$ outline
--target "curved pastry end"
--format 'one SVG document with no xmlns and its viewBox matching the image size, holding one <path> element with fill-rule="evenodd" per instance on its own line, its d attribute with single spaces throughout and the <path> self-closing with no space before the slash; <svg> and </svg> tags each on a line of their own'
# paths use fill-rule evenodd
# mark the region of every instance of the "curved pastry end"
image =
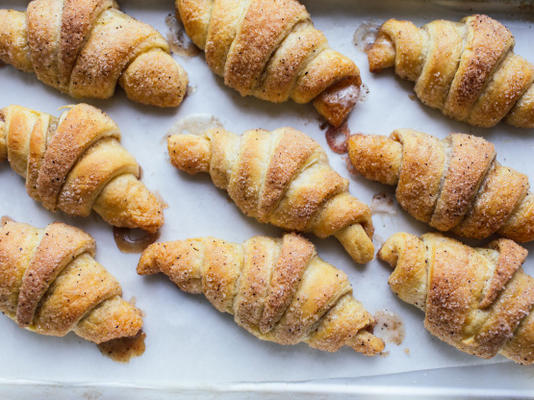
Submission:
<svg viewBox="0 0 534 400">
<path fill-rule="evenodd" d="M 167 53 L 160 49 L 153 49 L 137 57 L 128 67 L 121 77 L 119 83 L 126 93 L 129 99 L 143 104 L 160 107 L 176 107 L 180 105 L 183 100 L 186 93 L 188 82 L 188 76 L 184 69 Z"/>
<path fill-rule="evenodd" d="M 381 31 L 377 34 L 377 38 L 373 44 L 372 44 L 367 52 L 368 59 L 369 65 L 369 70 L 372 72 L 376 72 L 388 68 L 393 67 L 395 62 L 395 53 L 396 53 L 394 44 L 388 35 Z"/>
<path fill-rule="evenodd" d="M 319 95 L 313 100 L 313 104 L 317 111 L 334 127 L 339 127 L 346 119 L 358 101 L 360 93 L 361 79 L 359 75 L 346 78 L 331 86 Z"/>
<path fill-rule="evenodd" d="M 168 151 L 172 164 L 177 168 L 190 174 L 195 174 L 209 171 L 210 159 L 211 151 L 209 139 L 208 138 L 196 135 L 176 134 L 168 137 Z"/>
<path fill-rule="evenodd" d="M 149 191 L 147 187 L 132 174 L 126 174 L 114 179 L 111 183 L 106 186 L 97 199 L 93 207 L 96 212 L 107 222 L 113 226 L 125 228 L 138 228 L 146 231 L 150 233 L 156 233 L 164 222 L 163 204 Z"/>
<path fill-rule="evenodd" d="M 369 235 L 361 224 L 353 224 L 336 233 L 335 236 L 337 238 L 354 261 L 360 264 L 364 264 L 372 260 L 374 256 L 374 246 Z"/>
</svg>

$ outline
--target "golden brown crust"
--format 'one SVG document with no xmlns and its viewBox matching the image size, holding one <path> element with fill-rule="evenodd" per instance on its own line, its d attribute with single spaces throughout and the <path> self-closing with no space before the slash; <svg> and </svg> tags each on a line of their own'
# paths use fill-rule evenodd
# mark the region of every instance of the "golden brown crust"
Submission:
<svg viewBox="0 0 534 400">
<path fill-rule="evenodd" d="M 200 273 L 201 275 L 202 291 L 207 299 L 211 302 L 218 311 L 225 312 L 231 312 L 236 288 L 236 284 L 240 274 L 240 268 L 242 264 L 242 257 L 239 250 L 234 244 L 211 238 L 203 243 L 203 249 L 201 253 L 203 257 Z"/>
<path fill-rule="evenodd" d="M 19 291 L 16 318 L 19 325 L 23 327 L 30 325 L 33 320 L 39 302 L 51 284 L 68 264 L 77 257 L 85 252 L 93 257 L 96 249 L 94 240 L 87 234 L 80 230 L 61 223 L 53 223 L 46 227 L 40 243 L 35 250 L 31 261 L 27 267 Z"/>
<path fill-rule="evenodd" d="M 488 237 L 505 225 L 506 221 L 514 218 L 517 213 L 516 209 L 517 205 L 522 203 L 529 189 L 528 177 L 527 176 L 509 168 L 501 166 L 498 162 L 494 162 L 486 177 L 483 185 L 480 189 L 481 193 L 473 203 L 472 207 L 465 217 L 463 221 L 454 228 L 453 232 L 462 236 L 479 238 Z M 515 240 L 522 241 L 519 237 L 515 237 Z M 504 235 L 513 239 L 512 235 Z M 523 223 L 528 226 L 528 224 L 525 220 Z M 526 239 L 530 235 L 524 235 Z"/>
<path fill-rule="evenodd" d="M 499 257 L 495 266 L 495 269 L 492 277 L 488 284 L 484 297 L 480 303 L 480 307 L 483 308 L 490 306 L 499 294 L 502 289 L 524 262 L 528 254 L 527 250 L 512 241 L 504 239 L 500 239 L 490 243 L 489 247 L 499 252 Z"/>
<path fill-rule="evenodd" d="M 472 248 L 439 234 L 426 234 L 421 237 L 399 232 L 387 240 L 377 256 L 395 268 L 389 282 L 392 288 L 403 300 L 416 305 L 426 313 L 425 326 L 431 333 L 462 351 L 484 358 L 490 358 L 499 353 L 519 363 L 530 364 L 534 362 L 533 329 L 532 308 L 534 304 L 534 279 L 523 272 L 521 266 L 527 255 L 526 250 L 510 240 L 503 239 L 490 243 L 488 248 Z"/>
<path fill-rule="evenodd" d="M 384 136 L 375 136 L 359 134 L 355 134 L 350 136 L 347 142 L 349 157 L 352 164 L 357 167 L 359 171 L 365 171 L 365 177 L 369 179 L 390 185 L 397 185 L 399 177 L 402 158 L 402 144 Z"/>
<path fill-rule="evenodd" d="M 26 189 L 29 195 L 34 199 L 38 201 L 40 199 L 37 181 L 38 181 L 39 173 L 48 143 L 49 139 L 55 131 L 55 127 L 57 126 L 57 122 L 55 118 L 47 114 L 39 113 L 39 119 L 35 124 L 29 140 L 29 144 L 26 177 Z M 23 113 L 20 114 L 22 117 Z"/>
<path fill-rule="evenodd" d="M 514 44 L 513 36 L 503 25 L 485 15 L 474 15 L 461 20 L 466 26 L 466 40 L 456 74 L 450 86 L 448 97 L 443 110 L 445 114 L 459 120 L 467 120 L 476 101 L 482 94 L 497 66 Z"/>
<path fill-rule="evenodd" d="M 138 263 L 137 272 L 142 275 L 163 272 L 183 290 L 194 293 L 203 293 L 218 310 L 232 314 L 237 323 L 258 338 L 286 345 L 304 342 L 315 348 L 325 351 L 336 351 L 345 345 L 367 355 L 376 355 L 384 349 L 384 343 L 372 334 L 373 318 L 353 296 L 350 284 L 344 273 L 320 259 L 311 243 L 296 234 L 286 234 L 280 241 L 266 237 L 253 237 L 241 245 L 225 242 L 211 237 L 153 244 L 144 251 Z M 201 281 L 202 285 L 194 283 Z"/>
<path fill-rule="evenodd" d="M 41 334 L 59 336 L 63 336 L 71 331 L 88 340 L 98 343 L 118 338 L 136 335 L 142 326 L 141 311 L 120 298 L 121 288 L 117 281 L 100 265 L 91 257 L 94 252 L 94 241 L 90 236 L 75 228 L 61 223 L 54 223 L 42 230 L 4 218 L 0 230 L 0 310 L 23 327 Z"/>
<path fill-rule="evenodd" d="M 534 240 L 534 197 L 529 191 L 528 179 L 525 175 L 500 165 L 495 159 L 494 146 L 486 140 L 465 134 L 453 134 L 441 141 L 427 134 L 406 129 L 400 129 L 393 132 L 389 138 L 372 135 L 354 135 L 348 140 L 349 157 L 355 169 L 365 177 L 392 185 L 397 185 L 396 196 L 401 206 L 417 219 L 441 231 L 450 231 L 463 237 L 482 239 L 497 233 L 512 240 L 523 242 Z"/>
<path fill-rule="evenodd" d="M 402 144 L 402 159 L 396 193 L 397 198 L 402 207 L 406 208 L 411 215 L 418 219 L 425 221 L 429 220 L 432 216 L 438 200 L 442 177 L 447 162 L 443 143 L 437 139 L 411 130 L 395 130 L 390 137 Z"/>
<path fill-rule="evenodd" d="M 480 187 L 483 180 L 495 157 L 494 145 L 481 138 L 464 134 L 453 134 L 446 139 L 450 154 L 448 162 L 448 170 L 442 181 L 439 198 L 436 203 L 432 217 L 429 224 L 439 230 L 446 231 L 457 225 L 463 219 Z"/>
<path fill-rule="evenodd" d="M 171 135 L 168 140 L 169 155 L 174 166 L 189 173 L 209 172 L 215 185 L 228 191 L 229 196 L 245 214 L 265 223 L 269 223 L 290 230 L 312 232 L 320 237 L 336 236 L 356 262 L 365 263 L 373 258 L 374 249 L 372 243 L 373 228 L 370 209 L 348 193 L 348 181 L 335 172 L 328 164 L 327 156 L 317 143 L 303 133 L 291 128 L 283 128 L 270 132 L 259 130 L 247 131 L 244 135 L 238 136 L 222 129 L 211 130 L 200 136 L 188 135 Z"/>
<path fill-rule="evenodd" d="M 243 243 L 243 265 L 241 269 L 241 275 L 239 279 L 239 288 L 234 301 L 235 306 L 235 321 L 249 331 L 259 324 L 262 316 L 270 286 L 272 272 L 280 253 L 280 246 L 272 246 L 271 239 L 264 237 L 254 237 Z"/>
<path fill-rule="evenodd" d="M 314 246 L 310 242 L 304 241 L 299 237 L 294 235 L 287 235 L 283 237 L 279 256 L 273 268 L 269 285 L 269 290 L 265 300 L 262 317 L 259 323 L 259 329 L 264 334 L 272 330 L 280 321 L 293 299 L 301 281 L 304 273 L 309 264 L 311 259 L 315 254 Z"/>
<path fill-rule="evenodd" d="M 358 68 L 351 60 L 330 48 L 324 35 L 314 27 L 304 6 L 296 0 L 255 0 L 249 1 L 225 0 L 207 1 L 175 0 L 177 12 L 188 34 L 196 45 L 205 51 L 207 63 L 214 72 L 224 78 L 225 84 L 237 90 L 242 96 L 251 95 L 272 102 L 284 102 L 290 98 L 299 103 L 307 103 L 311 101 L 319 113 L 335 126 L 339 126 L 346 118 L 356 103 L 361 82 Z"/>
<path fill-rule="evenodd" d="M 534 195 L 532 192 L 528 192 L 525 197 L 517 203 L 513 213 L 503 226 L 499 229 L 498 233 L 502 236 L 506 237 L 519 242 L 531 241 L 534 236 Z M 528 190 L 528 183 L 523 180 L 522 187 L 516 189 L 525 192 Z M 513 201 L 514 196 L 510 197 Z"/>
<path fill-rule="evenodd" d="M 164 38 L 150 26 L 140 22 L 119 11 L 114 0 L 34 0 L 29 3 L 26 14 L 11 10 L 0 10 L 0 60 L 26 71 L 33 71 L 42 82 L 74 97 L 108 98 L 113 95 L 117 82 L 121 85 L 130 99 L 146 104 L 164 107 L 177 107 L 184 99 L 187 82 L 187 75 L 180 65 L 175 62 L 169 53 L 169 47 Z"/>
<path fill-rule="evenodd" d="M 54 211 L 59 194 L 69 173 L 80 158 L 87 150 L 91 146 L 105 137 L 114 137 L 120 140 L 120 133 L 115 123 L 101 111 L 89 105 L 81 104 L 72 108 L 64 114 L 53 136 L 47 145 L 37 181 L 39 196 L 43 205 L 48 209 Z M 11 131 L 8 136 L 11 136 Z"/>
<path fill-rule="evenodd" d="M 534 66 L 521 57 L 513 54 L 514 37 L 506 27 L 486 15 L 473 15 L 463 19 L 460 23 L 441 20 L 433 21 L 419 29 L 412 22 L 390 19 L 383 24 L 375 41 L 368 53 L 368 57 L 371 71 L 375 72 L 395 65 L 395 72 L 403 78 L 416 82 L 415 91 L 418 97 L 427 105 L 439 109 L 447 116 L 476 126 L 489 127 L 493 126 L 503 119 L 514 126 L 528 128 L 534 128 L 534 108 L 532 101 L 534 90 Z"/>
<path fill-rule="evenodd" d="M 113 0 L 87 0 L 83 1 L 77 0 L 64 0 L 62 9 L 60 35 L 58 46 L 58 50 L 60 54 L 58 58 L 58 76 L 62 88 L 68 89 L 69 85 L 69 78 L 71 74 L 84 43 L 100 14 L 105 10 L 117 6 Z"/>
<path fill-rule="evenodd" d="M 70 215 L 87 216 L 93 208 L 105 220 L 114 226 L 144 229 L 151 232 L 156 232 L 163 223 L 162 205 L 138 178 L 139 167 L 136 161 L 120 144 L 120 132 L 115 123 L 103 112 L 85 103 L 67 107 L 58 121 L 49 115 L 17 106 L 9 106 L 2 110 L 5 122 L 0 125 L 0 137 L 5 138 L 8 159 L 12 167 L 17 173 L 26 178 L 27 192 L 36 200 L 42 202 L 45 207 L 52 211 L 59 209 Z"/>
<path fill-rule="evenodd" d="M 16 68 L 25 72 L 33 72 L 33 66 L 27 36 L 27 27 L 25 14 L 18 11 L 1 9 L 0 12 L 0 20 L 2 23 L 0 26 L 0 61 L 13 65 Z"/>
</svg>

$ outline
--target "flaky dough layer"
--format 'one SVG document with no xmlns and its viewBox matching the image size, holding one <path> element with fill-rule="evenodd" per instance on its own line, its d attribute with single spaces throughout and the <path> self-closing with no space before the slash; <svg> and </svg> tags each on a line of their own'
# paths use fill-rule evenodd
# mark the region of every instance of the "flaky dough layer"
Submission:
<svg viewBox="0 0 534 400">
<path fill-rule="evenodd" d="M 141 329 L 143 323 L 140 310 L 121 298 L 121 286 L 104 268 L 93 259 L 95 248 L 94 240 L 87 234 L 77 228 L 60 223 L 52 223 L 42 230 L 4 217 L 0 227 L 0 311 L 16 322 L 22 327 L 43 335 L 63 336 L 72 331 L 82 338 L 95 343 L 100 343 L 119 338 L 135 336 Z"/>
<path fill-rule="evenodd" d="M 13 105 L 0 109 L 0 161 L 7 158 L 13 170 L 26 179 L 27 192 L 35 200 L 40 202 L 50 211 L 60 210 L 70 215 L 88 216 L 93 209 L 107 222 L 117 227 L 140 228 L 150 232 L 156 232 L 163 223 L 163 206 L 138 178 L 140 169 L 135 159 L 120 145 L 120 131 L 116 124 L 102 111 L 86 104 L 68 106 L 58 119 L 48 114 Z"/>
<path fill-rule="evenodd" d="M 188 34 L 196 45 L 205 51 L 206 60 L 213 72 L 224 78 L 224 83 L 244 96 L 251 95 L 267 101 L 279 103 L 291 99 L 298 103 L 313 102 L 314 107 L 334 126 L 339 126 L 345 120 L 357 101 L 361 82 L 359 70 L 353 61 L 330 48 L 322 32 L 314 28 L 306 8 L 295 0 L 176 0 L 176 8 Z"/>
<path fill-rule="evenodd" d="M 464 352 L 488 359 L 499 353 L 518 363 L 528 365 L 534 363 L 534 314 L 531 309 L 534 304 L 534 278 L 524 273 L 521 267 L 527 255 L 527 250 L 507 238 L 491 242 L 486 248 L 473 248 L 439 234 L 428 233 L 419 237 L 405 233 L 397 233 L 387 240 L 377 256 L 395 268 L 389 279 L 390 288 L 403 300 L 418 307 L 425 312 L 425 327 L 435 336 Z"/>
<path fill-rule="evenodd" d="M 187 75 L 183 68 L 170 56 L 168 43 L 155 29 L 119 11 L 116 2 L 112 0 L 32 0 L 25 13 L 13 10 L 0 10 L 0 60 L 26 72 L 34 72 L 42 82 L 76 98 L 110 98 L 114 93 L 117 83 L 124 89 L 129 99 L 140 103 L 162 107 L 176 107 L 183 101 L 187 87 Z"/>
<path fill-rule="evenodd" d="M 370 70 L 374 72 L 390 67 L 395 67 L 395 72 L 401 77 L 415 82 L 415 91 L 419 99 L 428 106 L 439 109 L 447 116 L 476 126 L 491 127 L 503 120 L 512 125 L 525 128 L 534 128 L 534 66 L 523 58 L 513 53 L 514 39 L 509 30 L 499 22 L 485 15 L 473 15 L 465 18 L 459 23 L 442 20 L 433 21 L 418 29 L 412 22 L 392 19 L 385 22 L 380 29 L 377 39 L 368 52 Z"/>
<path fill-rule="evenodd" d="M 373 318 L 353 296 L 351 287 L 346 275 L 317 256 L 313 244 L 298 235 L 287 234 L 281 239 L 256 236 L 241 244 L 235 244 L 209 237 L 153 244 L 146 249 L 140 259 L 137 270 L 140 275 L 164 273 L 182 290 L 191 293 L 203 293 L 216 309 L 233 315 L 236 323 L 258 338 L 286 345 L 304 342 L 316 349 L 333 352 L 346 345 L 368 356 L 379 354 L 384 349 L 384 343 L 372 334 Z"/>
<path fill-rule="evenodd" d="M 270 132 L 260 129 L 248 131 L 240 136 L 222 129 L 212 129 L 201 135 L 173 135 L 168 138 L 168 149 L 171 161 L 175 167 L 190 174 L 209 173 L 215 185 L 226 191 L 242 212 L 264 223 L 268 223 L 289 230 L 313 233 L 320 237 L 335 236 L 356 262 L 363 263 L 370 261 L 375 254 L 372 242 L 373 228 L 370 208 L 348 193 L 348 181 L 335 172 L 328 163 L 327 155 L 319 144 L 301 132 L 291 128 L 282 128 Z"/>
<path fill-rule="evenodd" d="M 388 137 L 376 135 L 353 135 L 348 142 L 349 155 L 352 164 L 363 176 L 390 185 L 397 185 L 396 198 L 404 209 L 414 217 L 441 231 L 450 231 L 462 237 L 484 239 L 495 233 L 519 242 L 534 241 L 534 197 L 529 190 L 528 177 L 497 162 L 494 146 L 482 138 L 464 134 L 452 134 L 442 141 L 430 135 L 408 129 L 398 129 Z"/>
</svg>

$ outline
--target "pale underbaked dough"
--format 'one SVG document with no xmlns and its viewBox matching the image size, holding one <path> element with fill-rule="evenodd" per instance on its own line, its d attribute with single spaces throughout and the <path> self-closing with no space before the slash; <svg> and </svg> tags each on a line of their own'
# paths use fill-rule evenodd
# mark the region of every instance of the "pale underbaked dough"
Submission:
<svg viewBox="0 0 534 400">
<path fill-rule="evenodd" d="M 60 210 L 70 215 L 88 216 L 93 208 L 107 222 L 114 226 L 130 228 L 139 228 L 155 233 L 163 223 L 163 206 L 138 178 L 140 169 L 135 159 L 121 146 L 119 128 L 105 113 L 85 103 L 67 107 L 58 119 L 48 114 L 13 105 L 0 109 L 0 161 L 7 158 L 13 170 L 26 179 L 26 188 L 29 195 L 51 211 Z"/>
<path fill-rule="evenodd" d="M 225 190 L 243 213 L 263 223 L 269 223 L 287 230 L 311 232 L 322 238 L 334 235 L 357 263 L 369 262 L 375 255 L 372 241 L 373 229 L 370 209 L 347 191 L 349 183 L 330 167 L 326 154 L 319 144 L 303 133 L 291 128 L 282 128 L 270 132 L 260 129 L 247 131 L 240 136 L 222 129 L 210 129 L 202 135 L 173 135 L 168 138 L 168 149 L 171 161 L 175 167 L 190 174 L 209 173 L 214 184 L 218 187 Z"/>
<path fill-rule="evenodd" d="M 359 70 L 353 61 L 331 48 L 321 31 L 315 29 L 304 6 L 295 0 L 176 0 L 177 13 L 193 42 L 205 52 L 206 60 L 213 72 L 224 78 L 224 83 L 244 96 L 251 95 L 267 101 L 278 103 L 291 99 L 298 103 L 313 102 L 314 107 L 334 126 L 339 126 L 346 118 L 356 103 L 361 83 Z"/>
<path fill-rule="evenodd" d="M 441 231 L 450 231 L 462 237 L 484 239 L 495 233 L 516 241 L 523 242 L 534 240 L 534 196 L 529 190 L 529 184 L 527 176 L 497 163 L 494 145 L 481 138 L 464 134 L 452 134 L 442 141 L 427 134 L 408 129 L 395 130 L 389 137 L 374 135 L 355 135 L 349 138 L 348 146 L 351 163 L 364 177 L 391 185 L 396 185 L 396 198 L 404 209 L 414 217 Z"/>
<path fill-rule="evenodd" d="M 0 10 L 0 60 L 26 72 L 34 72 L 42 82 L 76 98 L 95 98 L 104 99 L 112 96 L 118 82 L 131 100 L 145 104 L 163 107 L 176 107 L 183 101 L 187 87 L 187 75 L 183 68 L 170 56 L 168 43 L 155 29 L 119 11 L 116 2 L 112 0 L 34 0 L 29 3 L 26 13 L 13 10 Z"/>
<path fill-rule="evenodd" d="M 374 72 L 394 66 L 397 74 L 401 77 L 415 82 L 415 92 L 420 100 L 428 106 L 439 109 L 447 116 L 476 126 L 491 127 L 503 120 L 512 125 L 525 128 L 534 128 L 534 65 L 513 53 L 514 37 L 506 27 L 486 15 L 471 15 L 458 22 L 435 20 L 418 29 L 412 22 L 390 19 L 383 24 L 374 43 L 368 52 L 370 70 Z"/>
<path fill-rule="evenodd" d="M 395 268 L 389 279 L 390 288 L 403 300 L 418 307 L 425 312 L 425 327 L 435 336 L 464 352 L 489 359 L 498 353 L 520 364 L 532 364 L 534 360 L 534 314 L 531 309 L 534 304 L 534 278 L 524 273 L 521 266 L 527 255 L 527 250 L 507 238 L 491 242 L 486 248 L 473 248 L 439 234 L 428 233 L 419 237 L 406 233 L 397 233 L 387 240 L 377 256 Z"/>
<path fill-rule="evenodd" d="M 138 274 L 145 275 L 163 272 L 182 290 L 191 293 L 203 293 L 216 309 L 233 315 L 236 323 L 258 338 L 286 345 L 304 342 L 316 349 L 333 352 L 346 345 L 368 356 L 379 354 L 384 349 L 384 342 L 372 334 L 373 318 L 353 296 L 351 286 L 345 274 L 318 257 L 312 243 L 295 234 L 286 234 L 281 240 L 258 236 L 254 237 L 241 244 L 230 243 L 210 237 L 152 244 L 143 252 L 137 268 Z"/>
<path fill-rule="evenodd" d="M 63 336 L 72 331 L 82 338 L 97 344 L 119 338 L 135 336 L 141 329 L 143 324 L 141 311 L 123 299 L 120 285 L 110 273 L 94 260 L 95 244 L 91 236 L 76 228 L 62 223 L 52 223 L 42 230 L 4 217 L 0 227 L 0 311 L 15 321 L 22 327 L 43 335 Z"/>
</svg>

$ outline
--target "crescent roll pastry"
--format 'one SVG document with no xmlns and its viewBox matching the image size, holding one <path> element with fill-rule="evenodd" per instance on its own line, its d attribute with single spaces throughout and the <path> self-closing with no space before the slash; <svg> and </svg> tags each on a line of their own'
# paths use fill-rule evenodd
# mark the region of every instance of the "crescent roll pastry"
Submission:
<svg viewBox="0 0 534 400">
<path fill-rule="evenodd" d="M 110 273 L 94 260 L 95 243 L 92 237 L 77 228 L 61 223 L 53 223 L 42 229 L 3 218 L 0 229 L 0 311 L 16 322 L 19 326 L 43 335 L 63 336 L 72 331 L 82 338 L 97 344 L 115 339 L 135 336 L 141 329 L 143 324 L 141 311 L 123 299 L 120 285 Z"/>
<path fill-rule="evenodd" d="M 494 146 L 482 138 L 464 134 L 452 134 L 443 140 L 410 129 L 400 129 L 393 132 L 390 137 L 374 135 L 354 135 L 348 140 L 349 157 L 356 170 L 369 179 L 396 186 L 396 197 L 402 207 L 415 218 L 441 231 L 450 231 L 462 237 L 484 239 L 495 233 L 519 242 L 534 241 L 534 196 L 529 190 L 528 177 L 497 162 Z"/>
<path fill-rule="evenodd" d="M 301 132 L 291 128 L 282 128 L 270 132 L 263 130 L 250 130 L 239 136 L 223 129 L 210 129 L 202 135 L 173 135 L 168 138 L 168 151 L 174 167 L 192 174 L 207 172 L 216 186 L 225 190 L 243 213 L 263 223 L 269 223 L 284 229 L 305 232 L 312 232 L 319 237 L 324 238 L 333 235 L 340 241 L 354 260 L 359 263 L 366 263 L 374 257 L 374 248 L 371 240 L 373 229 L 370 208 L 348 193 L 348 182 L 330 167 L 326 154 L 319 144 Z"/>
<path fill-rule="evenodd" d="M 155 29 L 121 12 L 114 0 L 34 0 L 29 3 L 26 13 L 13 10 L 0 10 L 0 60 L 26 72 L 34 72 L 42 82 L 76 98 L 94 98 L 105 99 L 113 96 L 117 81 L 131 100 L 145 104 L 163 107 L 176 107 L 182 102 L 187 88 L 187 75 L 180 65 L 171 57 L 168 43 Z"/>
<path fill-rule="evenodd" d="M 258 338 L 285 345 L 289 345 L 305 342 L 311 347 L 324 351 L 335 352 L 345 345 L 368 356 L 379 354 L 384 348 L 383 341 L 372 334 L 373 318 L 353 296 L 351 286 L 346 275 L 318 257 L 312 243 L 295 234 L 286 234 L 281 240 L 258 236 L 254 237 L 241 244 L 230 243 L 210 237 L 152 244 L 143 252 L 136 271 L 142 275 L 164 272 L 181 290 L 191 293 L 203 293 L 216 309 L 233 315 L 236 323 Z"/>
<path fill-rule="evenodd" d="M 103 112 L 85 103 L 67 107 L 58 119 L 48 114 L 13 105 L 0 109 L 0 161 L 7 158 L 13 170 L 26 179 L 26 188 L 29 195 L 50 211 L 61 210 L 71 216 L 88 216 L 93 208 L 106 222 L 118 227 L 139 228 L 155 233 L 163 223 L 162 205 L 138 178 L 140 173 L 140 168 L 134 158 L 120 145 L 120 132 L 116 124 Z"/>
<path fill-rule="evenodd" d="M 394 66 L 396 74 L 403 78 L 415 82 L 415 93 L 422 102 L 431 107 L 439 109 L 447 116 L 476 126 L 491 127 L 503 119 L 508 123 L 517 127 L 534 128 L 534 65 L 513 52 L 514 38 L 510 31 L 500 23 L 485 15 L 473 15 L 465 18 L 459 23 L 442 20 L 433 21 L 418 29 L 412 22 L 392 19 L 385 22 L 380 29 L 376 40 L 368 52 L 370 70 L 374 72 Z"/>
<path fill-rule="evenodd" d="M 500 354 L 518 363 L 527 365 L 534 362 L 534 289 L 534 278 L 524 273 L 521 267 L 528 251 L 509 239 L 501 239 L 491 242 L 487 248 L 472 248 L 439 234 L 424 234 L 421 238 L 405 233 L 397 233 L 387 240 L 377 256 L 395 268 L 389 279 L 390 288 L 403 300 L 418 307 L 425 312 L 425 326 L 429 332 L 461 351 L 486 359 Z"/>
<path fill-rule="evenodd" d="M 335 126 L 341 125 L 357 102 L 361 82 L 359 70 L 354 62 L 331 48 L 322 32 L 314 28 L 306 8 L 296 0 L 176 0 L 176 8 L 187 33 L 198 47 L 204 50 L 207 63 L 214 73 L 224 78 L 224 83 L 244 96 L 251 95 L 271 102 L 280 103 L 291 99 L 300 104 L 312 102 L 317 111 Z"/>
</svg>

